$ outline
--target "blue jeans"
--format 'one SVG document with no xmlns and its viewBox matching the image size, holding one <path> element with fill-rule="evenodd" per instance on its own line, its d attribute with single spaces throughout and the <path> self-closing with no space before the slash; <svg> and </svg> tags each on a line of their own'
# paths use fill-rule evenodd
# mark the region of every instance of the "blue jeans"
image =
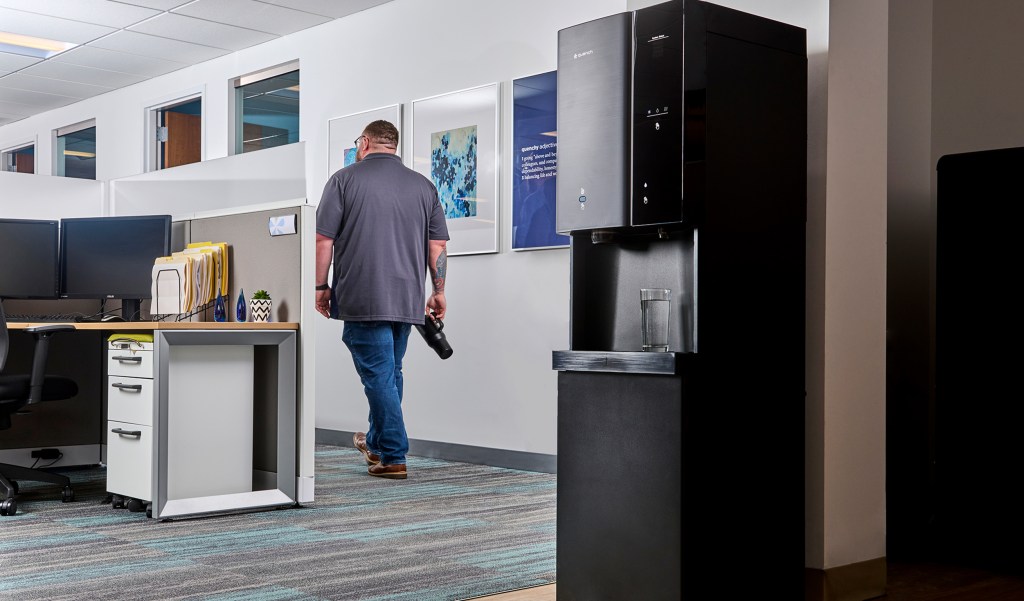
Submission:
<svg viewBox="0 0 1024 601">
<path fill-rule="evenodd" d="M 380 455 L 382 464 L 405 464 L 408 447 L 408 440 L 401 405 L 403 393 L 402 361 L 406 352 L 411 325 L 406 323 L 383 321 L 360 322 L 345 321 L 342 339 L 351 352 L 356 370 L 362 382 L 369 405 L 369 425 L 366 438 L 367 448 L 372 452 Z"/>
</svg>

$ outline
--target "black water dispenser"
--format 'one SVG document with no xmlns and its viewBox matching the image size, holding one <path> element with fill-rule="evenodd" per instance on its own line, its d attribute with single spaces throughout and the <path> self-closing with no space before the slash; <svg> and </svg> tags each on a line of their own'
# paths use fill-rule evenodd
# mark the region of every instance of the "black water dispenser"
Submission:
<svg viewBox="0 0 1024 601">
<path fill-rule="evenodd" d="M 571 235 L 570 348 L 553 352 L 553 366 L 558 372 L 558 457 L 557 594 L 559 599 L 646 599 L 763 598 L 768 593 L 802 599 L 804 552 L 804 385 L 807 60 L 804 29 L 697 0 L 675 0 L 570 27 L 559 32 L 557 230 Z M 640 288 L 671 289 L 667 352 L 642 351 Z"/>
</svg>

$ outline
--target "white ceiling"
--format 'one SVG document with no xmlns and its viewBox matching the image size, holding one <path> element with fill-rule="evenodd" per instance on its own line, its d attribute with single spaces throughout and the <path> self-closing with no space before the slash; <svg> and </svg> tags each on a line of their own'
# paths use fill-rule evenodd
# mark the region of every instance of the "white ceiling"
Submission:
<svg viewBox="0 0 1024 601">
<path fill-rule="evenodd" d="M 44 60 L 0 51 L 0 126 L 8 123 L 268 41 L 390 1 L 386 0 L 0 0 L 0 31 L 80 44 L 72 49 Z"/>
</svg>

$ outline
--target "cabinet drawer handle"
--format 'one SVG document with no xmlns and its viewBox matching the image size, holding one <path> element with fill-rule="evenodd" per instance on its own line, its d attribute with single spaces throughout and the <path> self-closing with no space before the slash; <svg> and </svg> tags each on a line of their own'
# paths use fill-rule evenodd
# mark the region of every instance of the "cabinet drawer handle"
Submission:
<svg viewBox="0 0 1024 601">
<path fill-rule="evenodd" d="M 137 363 L 141 364 L 142 360 L 142 357 L 124 356 L 115 356 L 111 359 L 123 363 Z"/>
<path fill-rule="evenodd" d="M 124 391 L 128 391 L 141 392 L 142 388 L 142 385 L 136 384 L 132 384 L 112 383 L 111 386 Z"/>
<path fill-rule="evenodd" d="M 135 430 L 136 431 L 125 430 L 121 428 L 115 428 L 110 431 L 121 436 L 125 436 L 142 438 L 141 437 L 142 432 Z"/>
</svg>

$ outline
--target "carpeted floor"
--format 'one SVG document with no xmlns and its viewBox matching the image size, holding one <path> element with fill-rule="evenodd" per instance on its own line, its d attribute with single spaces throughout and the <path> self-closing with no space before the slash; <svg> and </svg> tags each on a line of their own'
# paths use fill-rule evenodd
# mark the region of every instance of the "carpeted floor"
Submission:
<svg viewBox="0 0 1024 601">
<path fill-rule="evenodd" d="M 17 515 L 0 518 L 0 598 L 20 601 L 127 600 L 305 601 L 310 600 L 412 601 L 456 600 L 554 582 L 555 578 L 555 475 L 410 457 L 408 480 L 385 480 L 367 476 L 361 455 L 355 449 L 317 446 L 315 502 L 304 507 L 163 522 L 102 503 L 106 495 L 102 468 L 70 470 L 77 501 L 62 505 L 56 487 L 22 481 Z"/>
</svg>

